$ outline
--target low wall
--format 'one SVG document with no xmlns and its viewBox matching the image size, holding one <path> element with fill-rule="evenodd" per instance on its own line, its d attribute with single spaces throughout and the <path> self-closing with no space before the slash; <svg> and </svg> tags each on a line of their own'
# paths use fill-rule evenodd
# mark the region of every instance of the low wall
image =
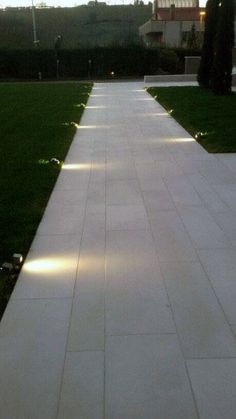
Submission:
<svg viewBox="0 0 236 419">
<path fill-rule="evenodd" d="M 180 74 L 176 75 L 145 75 L 144 77 L 144 81 L 145 83 L 158 82 L 186 82 L 197 81 L 197 77 L 196 74 Z"/>
<path fill-rule="evenodd" d="M 151 83 L 158 82 L 162 83 L 169 82 L 196 82 L 197 80 L 197 75 L 195 74 L 183 74 L 179 75 L 145 75 L 144 78 L 144 83 Z M 236 86 L 236 74 L 232 74 L 232 85 L 235 86 Z"/>
</svg>

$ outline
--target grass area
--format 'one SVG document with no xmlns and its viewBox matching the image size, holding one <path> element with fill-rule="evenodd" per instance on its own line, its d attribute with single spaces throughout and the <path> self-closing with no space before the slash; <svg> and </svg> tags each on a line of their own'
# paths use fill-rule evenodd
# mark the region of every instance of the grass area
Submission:
<svg viewBox="0 0 236 419">
<path fill-rule="evenodd" d="M 84 108 L 76 106 L 81 103 L 86 103 L 92 86 L 88 84 L 29 84 L 23 83 L 21 84 L 0 84 L 0 202 L 0 263 L 9 260 L 14 252 L 26 255 L 59 172 L 59 167 L 51 164 L 38 164 L 40 159 L 49 160 L 54 157 L 64 160 L 76 129 L 72 122 L 79 122 Z M 0 318 L 15 282 L 8 279 L 1 274 L 0 279 Z"/>
<path fill-rule="evenodd" d="M 236 152 L 236 92 L 228 96 L 216 96 L 210 91 L 196 87 L 165 87 L 161 88 L 149 88 L 148 91 L 152 96 L 157 96 L 156 100 L 167 110 L 173 109 L 172 115 L 190 134 L 194 136 L 198 133 L 203 133 L 196 139 L 208 152 L 215 153 L 227 153 Z"/>
</svg>

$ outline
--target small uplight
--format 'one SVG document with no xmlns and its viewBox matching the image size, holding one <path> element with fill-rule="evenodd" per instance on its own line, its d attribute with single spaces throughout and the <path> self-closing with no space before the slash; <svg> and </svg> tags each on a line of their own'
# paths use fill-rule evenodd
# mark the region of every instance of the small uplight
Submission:
<svg viewBox="0 0 236 419">
<path fill-rule="evenodd" d="M 156 94 L 154 97 L 155 101 L 156 100 L 158 96 Z"/>
<path fill-rule="evenodd" d="M 172 109 L 171 108 L 168 112 L 170 115 L 173 114 L 174 110 Z"/>
<path fill-rule="evenodd" d="M 81 104 L 77 104 L 73 106 L 76 107 L 81 108 L 81 107 L 85 108 L 87 106 L 83 103 L 79 103 Z"/>
<path fill-rule="evenodd" d="M 110 74 L 112 77 L 115 75 L 114 71 L 111 71 Z"/>
<path fill-rule="evenodd" d="M 12 261 L 10 262 L 4 262 L 1 267 L 0 270 L 1 271 L 5 274 L 9 275 L 13 278 L 17 276 L 20 270 L 23 263 L 23 258 L 22 254 L 16 253 L 15 252 L 12 256 Z"/>
<path fill-rule="evenodd" d="M 77 124 L 77 123 L 72 121 L 71 124 L 72 125 L 76 127 L 77 129 L 80 128 L 79 124 Z"/>
<path fill-rule="evenodd" d="M 46 258 L 44 259 L 39 259 L 31 261 L 25 263 L 23 269 L 28 272 L 35 272 L 44 273 L 62 269 L 65 265 L 65 261 L 62 260 L 58 258 Z"/>
<path fill-rule="evenodd" d="M 209 132 L 197 132 L 195 135 L 195 139 L 200 139 L 201 138 L 202 139 L 207 137 L 208 133 Z"/>
<path fill-rule="evenodd" d="M 23 258 L 22 254 L 16 253 L 14 253 L 12 257 L 13 264 L 14 266 L 18 266 L 22 264 L 23 262 Z"/>
<path fill-rule="evenodd" d="M 50 161 L 51 164 L 56 165 L 58 166 L 62 164 L 62 163 L 59 159 L 55 158 L 51 158 Z"/>
</svg>

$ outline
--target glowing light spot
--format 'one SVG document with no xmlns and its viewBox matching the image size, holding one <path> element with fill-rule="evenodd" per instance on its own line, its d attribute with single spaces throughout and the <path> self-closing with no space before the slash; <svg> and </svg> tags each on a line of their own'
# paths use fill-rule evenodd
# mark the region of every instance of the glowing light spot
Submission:
<svg viewBox="0 0 236 419">
<path fill-rule="evenodd" d="M 95 129 L 98 127 L 95 125 L 81 125 L 75 124 L 75 126 L 79 129 Z"/>
<path fill-rule="evenodd" d="M 108 107 L 104 106 L 86 106 L 86 109 L 105 109 Z"/>
<path fill-rule="evenodd" d="M 153 98 L 140 98 L 138 99 L 135 100 L 142 101 L 153 101 Z"/>
<path fill-rule="evenodd" d="M 67 163 L 63 164 L 62 169 L 65 170 L 90 170 L 91 166 L 91 164 L 65 164 Z"/>
<path fill-rule="evenodd" d="M 193 137 L 188 137 L 184 138 L 174 138 L 174 142 L 175 141 L 180 143 L 193 142 L 195 141 Z"/>
<path fill-rule="evenodd" d="M 28 262 L 25 263 L 23 269 L 24 270 L 28 272 L 37 273 L 45 273 L 63 269 L 64 268 L 69 265 L 70 261 L 70 260 L 66 259 L 52 258 L 45 258 L 41 259 L 38 259 Z"/>
<path fill-rule="evenodd" d="M 158 113 L 149 113 L 137 114 L 140 116 L 150 117 L 163 116 L 169 116 L 169 113 L 165 112 L 160 112 Z"/>
<path fill-rule="evenodd" d="M 91 94 L 90 97 L 107 97 L 112 95 L 102 94 Z"/>
</svg>

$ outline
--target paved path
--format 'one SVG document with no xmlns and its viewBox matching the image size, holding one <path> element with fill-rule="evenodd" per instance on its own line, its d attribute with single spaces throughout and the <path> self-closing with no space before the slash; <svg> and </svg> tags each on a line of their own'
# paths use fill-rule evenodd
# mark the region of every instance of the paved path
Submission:
<svg viewBox="0 0 236 419">
<path fill-rule="evenodd" d="M 216 157 L 205 152 L 142 88 L 142 83 L 95 84 L 86 110 L 38 231 L 1 325 L 0 344 L 0 419 L 229 419 L 235 419 L 236 405 L 236 261 L 236 169 L 235 158 L 227 155 Z"/>
</svg>

